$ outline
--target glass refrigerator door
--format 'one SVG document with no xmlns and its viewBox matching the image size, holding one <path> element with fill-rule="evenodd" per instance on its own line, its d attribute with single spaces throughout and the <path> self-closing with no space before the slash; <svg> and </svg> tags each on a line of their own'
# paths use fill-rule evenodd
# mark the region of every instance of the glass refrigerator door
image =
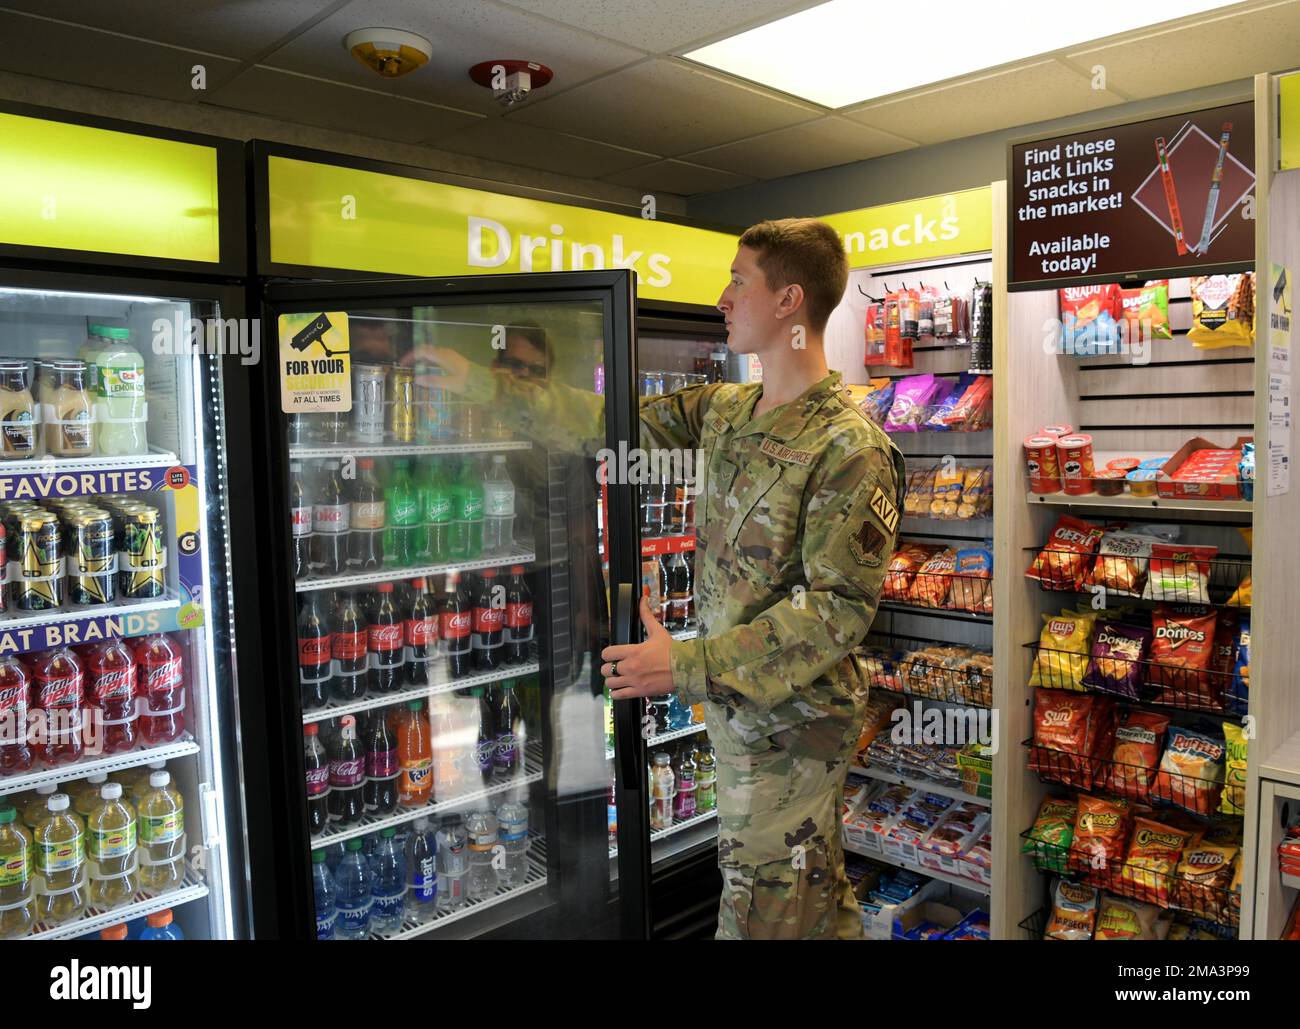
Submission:
<svg viewBox="0 0 1300 1029">
<path fill-rule="evenodd" d="M 630 278 L 624 273 L 571 274 L 280 288 L 272 291 L 266 321 L 282 356 L 275 390 L 280 409 L 285 569 L 272 571 L 296 600 L 280 614 L 297 620 L 291 699 L 301 717 L 302 790 L 291 814 L 307 826 L 295 871 L 304 881 L 318 939 L 499 936 L 564 937 L 615 935 L 618 912 L 608 887 L 605 741 L 599 653 L 609 637 L 608 597 L 601 576 L 596 523 L 596 453 L 616 437 L 605 428 L 630 422 Z M 615 576 L 630 585 L 635 566 L 629 541 L 615 550 Z M 618 367 L 626 388 L 598 391 L 598 379 Z M 631 510 L 631 487 L 613 487 L 615 506 Z"/>
<path fill-rule="evenodd" d="M 226 816 L 237 817 L 230 713 L 233 689 L 229 628 L 222 380 L 217 359 L 195 355 L 190 342 L 219 311 L 215 300 L 178 299 L 159 283 L 114 281 L 101 292 L 87 292 L 85 277 L 68 289 L 52 274 L 42 289 L 28 272 L 11 288 L 0 270 L 0 517 L 4 555 L 0 604 L 0 852 L 6 860 L 0 881 L 0 938 L 137 938 L 149 926 L 189 938 L 232 938 L 243 898 L 233 896 Z M 27 873 L 15 856 L 26 847 L 33 856 Z"/>
</svg>

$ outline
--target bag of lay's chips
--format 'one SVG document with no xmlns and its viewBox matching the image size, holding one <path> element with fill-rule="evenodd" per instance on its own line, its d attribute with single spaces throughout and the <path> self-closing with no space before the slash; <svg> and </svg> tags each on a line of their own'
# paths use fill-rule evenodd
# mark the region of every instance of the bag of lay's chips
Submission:
<svg viewBox="0 0 1300 1029">
<path fill-rule="evenodd" d="M 1172 339 L 1168 311 L 1168 297 L 1169 283 L 1167 279 L 1147 281 L 1141 288 L 1120 288 L 1123 340 L 1128 343 L 1149 341 L 1155 339 Z"/>
<path fill-rule="evenodd" d="M 1036 654 L 1029 685 L 1080 691 L 1087 690 L 1083 683 L 1090 659 L 1089 644 L 1098 612 L 1083 613 L 1066 611 L 1056 615 L 1043 615 L 1044 624 L 1040 634 L 1039 648 Z"/>
<path fill-rule="evenodd" d="M 1224 722 L 1226 753 L 1225 784 L 1222 793 L 1218 811 L 1228 815 L 1243 815 L 1245 811 L 1248 742 L 1243 726 L 1230 722 Z"/>
<path fill-rule="evenodd" d="M 1188 335 L 1196 348 L 1217 348 L 1237 346 L 1252 346 L 1254 342 L 1255 283 L 1253 272 L 1229 275 L 1199 276 L 1189 280 L 1194 320 Z"/>
</svg>

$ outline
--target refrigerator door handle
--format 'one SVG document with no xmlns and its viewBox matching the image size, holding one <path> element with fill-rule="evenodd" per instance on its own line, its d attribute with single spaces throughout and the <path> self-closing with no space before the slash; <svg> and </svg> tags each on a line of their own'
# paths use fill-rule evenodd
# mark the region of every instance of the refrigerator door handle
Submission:
<svg viewBox="0 0 1300 1029">
<path fill-rule="evenodd" d="M 615 645 L 624 645 L 638 641 L 639 615 L 634 600 L 634 589 L 632 583 L 617 583 L 613 615 L 613 641 Z M 620 780 L 628 786 L 638 782 L 638 768 L 641 764 L 640 748 L 623 746 L 618 748 Z M 643 703 L 624 701 L 618 703 L 615 712 L 615 726 L 625 724 L 629 721 L 636 723 L 635 737 L 643 738 L 641 719 Z M 618 738 L 626 740 L 634 737 L 625 733 L 618 733 Z"/>
<path fill-rule="evenodd" d="M 203 846 L 207 849 L 211 849 L 224 843 L 224 837 L 221 829 L 220 806 L 220 793 L 208 783 L 200 783 L 199 788 L 200 812 L 200 826 L 202 834 Z"/>
</svg>

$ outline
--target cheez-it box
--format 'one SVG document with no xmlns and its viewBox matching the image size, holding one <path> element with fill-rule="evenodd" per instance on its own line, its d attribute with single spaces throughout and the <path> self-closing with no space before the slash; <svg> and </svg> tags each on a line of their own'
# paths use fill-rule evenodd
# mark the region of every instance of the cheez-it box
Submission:
<svg viewBox="0 0 1300 1029">
<path fill-rule="evenodd" d="M 1194 438 L 1185 443 L 1163 466 L 1157 484 L 1159 496 L 1168 499 L 1210 499 L 1233 500 L 1241 498 L 1238 467 L 1243 443 L 1252 442 L 1253 437 L 1239 437 L 1231 448 L 1224 448 L 1201 437 Z"/>
</svg>

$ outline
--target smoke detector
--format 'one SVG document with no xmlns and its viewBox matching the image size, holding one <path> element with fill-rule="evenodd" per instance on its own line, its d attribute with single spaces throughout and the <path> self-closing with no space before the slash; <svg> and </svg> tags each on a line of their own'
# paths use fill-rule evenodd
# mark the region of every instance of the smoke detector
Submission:
<svg viewBox="0 0 1300 1029">
<path fill-rule="evenodd" d="M 469 69 L 470 78 L 481 86 L 492 89 L 494 98 L 505 107 L 509 108 L 523 101 L 531 91 L 549 83 L 553 76 L 552 70 L 540 63 L 517 59 L 499 59 L 480 62 Z"/>
<path fill-rule="evenodd" d="M 357 60 L 385 78 L 394 78 L 407 74 L 428 62 L 432 53 L 432 44 L 426 38 L 407 31 L 388 28 L 363 28 L 351 32 L 345 37 L 344 45 Z"/>
</svg>

